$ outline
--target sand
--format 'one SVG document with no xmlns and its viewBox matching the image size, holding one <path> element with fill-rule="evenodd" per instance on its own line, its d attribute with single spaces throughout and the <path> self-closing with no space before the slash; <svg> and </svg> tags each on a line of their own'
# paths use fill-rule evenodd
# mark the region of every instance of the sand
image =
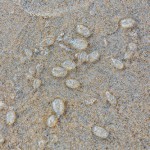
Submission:
<svg viewBox="0 0 150 150">
<path fill-rule="evenodd" d="M 150 141 L 149 128 L 150 122 L 149 118 L 150 106 L 149 108 L 150 100 L 149 96 L 150 84 L 149 80 L 150 72 L 150 16 L 149 9 L 149 0 L 50 0 L 0 0 L 0 149 L 3 150 L 150 150 Z M 85 51 L 87 55 L 95 51 L 99 52 L 100 58 L 93 62 L 88 62 L 78 63 L 74 55 L 82 52 L 82 50 L 73 48 L 69 45 L 71 39 L 82 38 L 88 42 L 88 46 Z M 63 115 L 59 116 L 57 123 L 54 127 L 47 126 L 47 119 L 52 115 L 56 116 L 55 112 L 52 107 L 52 103 L 56 98 L 60 98 L 65 104 L 65 110 Z M 53 76 L 52 69 L 60 66 L 66 60 L 74 61 L 77 65 L 76 69 L 69 70 L 65 76 L 60 78 Z M 130 18 L 132 18 L 135 22 L 134 26 L 127 29 L 120 25 L 120 20 Z M 86 37 L 84 35 L 77 33 L 77 25 L 83 25 L 88 28 L 91 34 Z M 76 88 L 68 88 L 65 83 L 70 79 L 74 79 L 80 83 Z M 11 125 L 7 121 L 7 113 L 13 111 L 16 116 L 11 116 Z M 116 67 L 112 60 L 119 60 L 122 67 Z M 46 42 L 47 37 L 52 37 L 49 41 L 49 46 Z M 91 132 L 95 126 L 97 127 L 95 133 Z M 103 131 L 96 131 L 100 129 Z"/>
</svg>

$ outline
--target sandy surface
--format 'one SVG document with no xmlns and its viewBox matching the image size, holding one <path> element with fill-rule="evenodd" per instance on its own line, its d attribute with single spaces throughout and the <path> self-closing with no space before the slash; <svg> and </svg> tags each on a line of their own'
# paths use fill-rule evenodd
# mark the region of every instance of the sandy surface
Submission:
<svg viewBox="0 0 150 150">
<path fill-rule="evenodd" d="M 150 12 L 149 0 L 42 0 L 0 0 L 0 101 L 6 106 L 0 111 L 0 149 L 3 150 L 99 150 L 150 150 L 150 121 L 149 117 L 150 107 L 150 84 L 149 80 L 150 72 Z M 81 24 L 85 26 L 91 31 L 91 36 L 86 39 L 89 44 L 86 50 L 87 53 L 97 50 L 100 54 L 100 59 L 94 63 L 84 63 L 80 65 L 75 69 L 69 72 L 67 76 L 63 78 L 56 78 L 51 73 L 53 68 L 59 66 L 64 61 L 68 59 L 73 60 L 75 55 L 78 51 L 68 46 L 64 41 L 57 38 L 64 33 L 64 39 L 70 39 L 83 37 L 77 33 L 76 27 Z M 59 118 L 55 127 L 49 128 L 46 123 L 49 116 L 55 114 L 52 108 L 52 101 L 58 97 L 65 102 L 65 113 Z M 93 134 L 91 128 L 96 125 L 102 127 L 109 133 L 107 138 L 103 139 Z M 131 18 L 135 20 L 136 24 L 132 29 L 124 29 L 119 25 L 120 20 L 125 18 Z M 71 78 L 75 79 L 80 82 L 81 86 L 76 89 L 70 89 L 65 85 L 65 81 Z M 9 111 L 13 111 L 17 114 L 13 124 L 8 125 L 6 116 Z M 112 58 L 120 59 L 124 66 L 122 70 L 115 68 L 112 62 Z M 133 56 L 127 60 L 123 57 L 127 52 L 131 51 L 130 43 L 133 43 L 138 47 L 133 50 Z M 114 106 L 109 102 L 105 92 L 109 91 L 116 99 L 118 103 Z M 55 40 L 54 44 L 47 46 L 43 41 L 49 36 L 53 36 Z M 34 89 L 34 79 L 39 79 L 42 84 L 36 89 Z M 35 67 L 39 64 L 44 67 L 38 72 Z M 31 53 L 25 54 L 27 48 Z M 60 44 L 65 44 L 65 49 Z M 93 104 L 92 99 L 96 99 Z"/>
</svg>

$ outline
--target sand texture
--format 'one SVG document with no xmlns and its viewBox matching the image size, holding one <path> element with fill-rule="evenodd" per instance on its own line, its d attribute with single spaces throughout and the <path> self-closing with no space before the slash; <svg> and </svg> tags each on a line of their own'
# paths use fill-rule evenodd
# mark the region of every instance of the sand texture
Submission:
<svg viewBox="0 0 150 150">
<path fill-rule="evenodd" d="M 150 150 L 150 47 L 150 4 L 149 0 L 0 0 L 0 150 Z"/>
</svg>

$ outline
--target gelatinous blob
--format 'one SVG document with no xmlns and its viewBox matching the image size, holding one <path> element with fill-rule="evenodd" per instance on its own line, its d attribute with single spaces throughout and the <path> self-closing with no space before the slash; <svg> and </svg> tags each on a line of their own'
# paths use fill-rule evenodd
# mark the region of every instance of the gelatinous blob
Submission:
<svg viewBox="0 0 150 150">
<path fill-rule="evenodd" d="M 63 101 L 63 100 L 56 98 L 58 99 L 55 99 L 52 103 L 52 107 L 57 116 L 60 117 L 62 114 L 63 116 L 63 114 L 65 110 L 65 105 Z"/>
<path fill-rule="evenodd" d="M 65 68 L 61 67 L 56 67 L 52 69 L 52 75 L 55 77 L 65 77 L 67 74 L 67 70 Z"/>
<path fill-rule="evenodd" d="M 43 82 L 39 79 L 34 79 L 33 84 L 34 89 L 36 89 L 40 87 L 42 83 Z"/>
<path fill-rule="evenodd" d="M 83 51 L 83 52 L 75 54 L 75 58 L 77 59 L 79 64 L 80 64 L 84 63 L 88 61 L 88 54 L 87 53 Z"/>
<path fill-rule="evenodd" d="M 92 129 L 93 134 L 103 139 L 106 139 L 108 137 L 109 133 L 107 130 L 99 126 L 93 126 Z"/>
<path fill-rule="evenodd" d="M 61 65 L 62 67 L 68 70 L 72 70 L 76 68 L 76 66 L 75 62 L 74 62 L 70 60 L 65 60 Z"/>
<path fill-rule="evenodd" d="M 124 18 L 126 19 L 122 19 L 120 22 L 120 26 L 125 29 L 133 28 L 136 24 L 135 20 L 134 20 L 131 18 Z"/>
<path fill-rule="evenodd" d="M 88 47 L 88 43 L 85 39 L 81 38 L 74 38 L 76 39 L 72 39 L 69 43 L 70 44 L 72 48 L 79 50 L 84 50 Z"/>
<path fill-rule="evenodd" d="M 51 115 L 47 120 L 47 126 L 50 127 L 55 127 L 58 121 L 58 119 L 55 115 Z"/>
<path fill-rule="evenodd" d="M 9 111 L 8 113 L 7 111 L 6 118 L 6 123 L 9 125 L 11 125 L 15 123 L 16 119 L 16 113 L 13 111 Z"/>
<path fill-rule="evenodd" d="M 88 37 L 91 35 L 90 31 L 86 26 L 82 25 L 77 25 L 77 33 L 87 38 Z"/>
<path fill-rule="evenodd" d="M 88 54 L 88 61 L 91 63 L 93 63 L 99 60 L 100 56 L 100 53 L 97 51 L 93 51 L 92 53 Z"/>
<path fill-rule="evenodd" d="M 123 62 L 117 59 L 112 58 L 112 61 L 115 68 L 120 69 L 120 70 L 124 68 L 124 66 Z"/>
<path fill-rule="evenodd" d="M 80 87 L 80 85 L 79 81 L 78 81 L 74 79 L 69 79 L 67 80 L 66 81 L 66 85 L 67 87 L 72 89 L 76 89 Z"/>
</svg>

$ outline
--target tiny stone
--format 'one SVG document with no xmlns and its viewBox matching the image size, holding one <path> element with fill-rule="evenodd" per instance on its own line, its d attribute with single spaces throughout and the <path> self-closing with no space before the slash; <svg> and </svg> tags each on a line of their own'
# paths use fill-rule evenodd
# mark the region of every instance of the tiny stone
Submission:
<svg viewBox="0 0 150 150">
<path fill-rule="evenodd" d="M 94 126 L 93 128 L 92 126 L 92 130 L 93 134 L 103 139 L 106 139 L 107 138 L 109 134 L 107 130 L 103 128 L 98 126 Z"/>
<path fill-rule="evenodd" d="M 67 74 L 67 70 L 65 68 L 61 67 L 56 67 L 52 69 L 52 75 L 55 77 L 65 77 Z"/>
<path fill-rule="evenodd" d="M 133 28 L 135 25 L 136 24 L 135 20 L 134 20 L 131 18 L 125 18 L 127 19 L 122 19 L 120 22 L 121 27 L 125 29 Z"/>
<path fill-rule="evenodd" d="M 100 56 L 100 53 L 98 51 L 94 51 L 88 55 L 88 60 L 91 64 L 92 63 L 96 61 L 99 60 Z"/>
<path fill-rule="evenodd" d="M 77 33 L 85 37 L 89 37 L 91 34 L 89 30 L 86 26 L 82 25 L 77 25 Z"/>
<path fill-rule="evenodd" d="M 7 111 L 6 118 L 6 123 L 9 125 L 11 125 L 15 123 L 16 119 L 16 114 L 13 110 L 8 112 Z"/>
<path fill-rule="evenodd" d="M 51 115 L 47 120 L 47 126 L 50 127 L 55 127 L 58 121 L 58 119 L 55 115 Z"/>
<path fill-rule="evenodd" d="M 42 81 L 38 79 L 34 79 L 33 84 L 34 89 L 36 89 L 40 87 L 42 82 L 40 82 Z"/>
<path fill-rule="evenodd" d="M 137 45 L 134 43 L 129 43 L 128 48 L 129 46 L 129 50 L 134 51 L 138 50 L 137 49 Z"/>
<path fill-rule="evenodd" d="M 115 106 L 117 104 L 117 100 L 114 95 L 113 95 L 108 91 L 106 91 L 106 95 L 107 99 L 110 104 Z"/>
<path fill-rule="evenodd" d="M 81 86 L 80 85 L 80 84 L 77 80 L 73 79 L 70 79 L 66 80 L 66 86 L 69 88 L 75 89 Z"/>
<path fill-rule="evenodd" d="M 33 54 L 31 50 L 29 49 L 25 49 L 25 53 L 28 59 L 30 59 L 31 58 Z"/>
<path fill-rule="evenodd" d="M 85 39 L 81 38 L 78 38 L 74 39 L 70 41 L 70 46 L 71 44 L 72 48 L 79 50 L 84 50 L 88 47 L 88 43 Z"/>
<path fill-rule="evenodd" d="M 55 99 L 52 103 L 52 107 L 54 111 L 57 115 L 59 118 L 62 114 L 63 116 L 63 114 L 65 110 L 65 106 L 63 100 L 59 99 Z"/>
<path fill-rule="evenodd" d="M 5 141 L 4 136 L 3 138 L 2 134 L 0 134 L 0 144 L 3 144 Z"/>
<path fill-rule="evenodd" d="M 79 59 L 78 60 L 78 63 L 82 63 L 81 64 L 88 61 L 88 56 L 86 52 L 83 52 L 75 54 L 75 58 Z"/>
<path fill-rule="evenodd" d="M 113 63 L 115 68 L 120 69 L 120 70 L 124 68 L 124 64 L 119 60 L 117 59 L 113 59 L 112 57 L 112 61 Z"/>
<path fill-rule="evenodd" d="M 70 60 L 65 60 L 61 65 L 62 67 L 68 70 L 72 70 L 76 68 L 76 66 L 75 62 L 74 62 Z"/>
</svg>

